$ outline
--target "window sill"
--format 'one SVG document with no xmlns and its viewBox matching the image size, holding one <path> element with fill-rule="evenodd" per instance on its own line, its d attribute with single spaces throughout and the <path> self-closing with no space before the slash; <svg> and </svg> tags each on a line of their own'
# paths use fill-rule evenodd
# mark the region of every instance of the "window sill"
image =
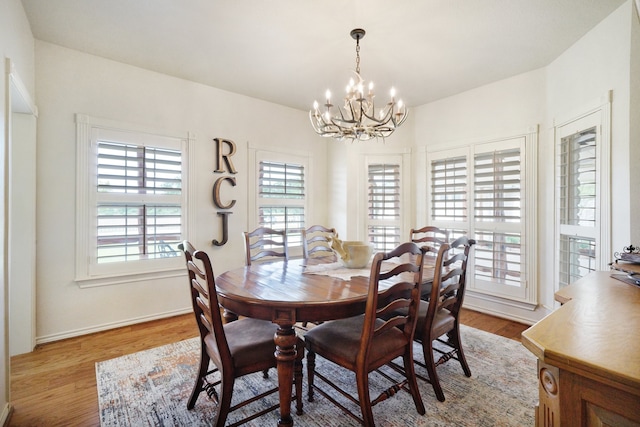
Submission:
<svg viewBox="0 0 640 427">
<path fill-rule="evenodd" d="M 75 281 L 79 288 L 83 289 L 106 286 L 119 285 L 137 282 L 177 277 L 181 277 L 186 278 L 186 276 L 184 268 L 177 269 L 169 269 L 171 270 L 149 272 L 134 274 L 130 273 L 116 276 L 84 278 L 76 278 Z"/>
</svg>

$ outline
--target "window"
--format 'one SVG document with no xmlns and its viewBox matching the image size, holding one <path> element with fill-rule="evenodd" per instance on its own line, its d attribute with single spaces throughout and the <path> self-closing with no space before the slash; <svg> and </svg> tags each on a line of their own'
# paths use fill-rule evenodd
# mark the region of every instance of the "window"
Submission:
<svg viewBox="0 0 640 427">
<path fill-rule="evenodd" d="M 119 262 L 175 256 L 179 255 L 177 247 L 182 237 L 182 154 L 180 149 L 166 149 L 110 142 L 97 139 L 97 248 L 96 263 Z"/>
<path fill-rule="evenodd" d="M 605 104 L 589 114 L 556 127 L 556 184 L 557 270 L 558 288 L 565 286 L 593 271 L 607 268 L 606 263 L 610 261 L 609 240 L 606 223 L 609 224 L 609 174 L 605 169 L 608 162 L 608 134 L 602 131 L 603 119 L 607 117 L 609 106 Z"/>
<path fill-rule="evenodd" d="M 467 276 L 469 290 L 533 304 L 537 297 L 535 290 L 529 289 L 528 282 L 535 273 L 526 267 L 535 264 L 535 246 L 525 238 L 536 225 L 528 223 L 524 218 L 535 218 L 535 211 L 527 212 L 526 206 L 535 206 L 534 202 L 526 204 L 528 176 L 530 182 L 536 182 L 531 170 L 535 171 L 535 146 L 532 141 L 536 140 L 537 132 L 490 142 L 480 142 L 440 151 L 428 152 L 428 209 L 431 225 L 449 230 L 452 239 L 467 234 L 476 240 L 470 265 L 471 274 Z"/>
<path fill-rule="evenodd" d="M 452 239 L 467 234 L 468 218 L 469 213 L 468 204 L 468 193 L 467 176 L 468 172 L 467 157 L 467 150 L 462 150 L 463 154 L 452 157 L 434 159 L 431 163 L 431 184 L 430 188 L 431 200 L 431 220 L 434 225 L 448 230 Z"/>
<path fill-rule="evenodd" d="M 82 281 L 137 274 L 159 274 L 163 271 L 176 270 L 183 267 L 178 244 L 187 236 L 187 190 L 188 138 L 173 137 L 133 126 L 77 115 L 78 139 L 77 220 L 76 279 Z"/>
<path fill-rule="evenodd" d="M 368 172 L 368 192 L 368 220 L 367 227 L 368 239 L 374 246 L 374 251 L 390 251 L 400 244 L 401 223 L 400 208 L 401 204 L 400 171 L 400 162 L 386 163 L 371 162 L 367 164 Z"/>
<path fill-rule="evenodd" d="M 521 156 L 519 143 L 517 147 L 487 152 L 482 152 L 474 154 L 474 226 L 476 242 L 475 253 L 475 277 L 478 281 L 497 282 L 504 285 L 520 287 L 521 283 L 522 263 L 521 231 L 520 227 L 522 216 L 521 193 Z"/>
<path fill-rule="evenodd" d="M 259 161 L 258 194 L 258 225 L 280 230 L 286 230 L 288 243 L 290 247 L 302 246 L 301 230 L 305 227 L 305 177 L 303 164 L 268 161 Z"/>
</svg>

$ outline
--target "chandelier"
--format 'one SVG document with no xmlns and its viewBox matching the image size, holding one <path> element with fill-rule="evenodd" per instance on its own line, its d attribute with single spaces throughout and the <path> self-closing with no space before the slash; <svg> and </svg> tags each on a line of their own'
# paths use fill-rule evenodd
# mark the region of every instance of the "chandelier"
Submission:
<svg viewBox="0 0 640 427">
<path fill-rule="evenodd" d="M 364 36 L 366 32 L 362 29 L 353 29 L 350 34 L 352 38 L 356 40 L 356 81 L 352 78 L 346 88 L 346 94 L 343 107 L 334 109 L 331 103 L 331 92 L 327 89 L 326 96 L 326 102 L 322 108 L 315 100 L 309 115 L 313 129 L 321 136 L 334 138 L 340 141 L 351 140 L 367 141 L 376 138 L 386 138 L 407 119 L 407 110 L 401 100 L 395 101 L 395 89 L 391 88 L 391 100 L 376 112 L 376 106 L 374 100 L 373 83 L 369 82 L 366 94 L 364 88 L 364 81 L 360 75 L 360 47 L 359 42 Z"/>
</svg>

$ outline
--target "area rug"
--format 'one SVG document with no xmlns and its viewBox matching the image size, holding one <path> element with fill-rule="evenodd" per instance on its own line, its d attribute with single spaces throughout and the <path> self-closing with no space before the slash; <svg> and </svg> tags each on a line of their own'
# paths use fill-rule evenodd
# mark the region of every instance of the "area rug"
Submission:
<svg viewBox="0 0 640 427">
<path fill-rule="evenodd" d="M 521 427 L 534 425 L 534 409 L 537 399 L 536 359 L 518 342 L 472 328 L 463 326 L 461 332 L 466 356 L 473 376 L 466 378 L 457 360 L 452 360 L 439 367 L 438 371 L 446 399 L 443 403 L 437 400 L 430 384 L 419 380 L 420 392 L 426 408 L 426 415 L 422 416 L 417 413 L 409 393 L 401 392 L 374 407 L 374 417 L 378 426 L 506 426 Z M 209 426 L 217 406 L 202 392 L 195 407 L 192 411 L 186 410 L 186 402 L 192 389 L 199 357 L 199 341 L 195 338 L 97 363 L 96 371 L 101 427 L 130 426 Z M 298 417 L 292 407 L 295 426 L 339 427 L 359 426 L 317 392 L 314 402 L 306 401 L 306 369 L 305 365 L 305 385 L 304 414 Z M 261 373 L 244 377 L 236 381 L 233 402 L 237 402 L 268 388 L 278 381 L 276 371 L 271 369 L 269 379 L 263 379 Z M 341 380 L 344 389 L 356 394 L 354 375 L 318 357 L 317 364 L 321 371 Z M 267 406 L 277 400 L 277 393 L 231 414 L 227 422 L 232 422 L 251 412 L 262 405 Z M 389 386 L 388 380 L 374 372 L 370 377 L 372 396 Z M 246 426 L 268 426 L 277 424 L 277 412 L 272 412 L 249 422 Z M 416 344 L 415 354 L 422 358 L 421 348 Z"/>
</svg>

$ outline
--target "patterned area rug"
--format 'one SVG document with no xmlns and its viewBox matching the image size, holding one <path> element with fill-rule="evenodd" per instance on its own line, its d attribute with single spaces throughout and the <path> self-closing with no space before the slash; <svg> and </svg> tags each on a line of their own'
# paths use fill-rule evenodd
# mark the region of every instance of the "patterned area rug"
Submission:
<svg viewBox="0 0 640 427">
<path fill-rule="evenodd" d="M 438 368 L 446 400 L 442 403 L 436 399 L 431 385 L 418 379 L 420 390 L 427 412 L 423 417 L 418 414 L 408 393 L 401 392 L 373 408 L 377 426 L 511 426 L 518 427 L 534 425 L 534 407 L 537 403 L 536 360 L 519 342 L 463 326 L 462 336 L 466 357 L 472 372 L 472 378 L 465 377 L 458 361 L 452 360 Z M 202 392 L 193 411 L 186 410 L 186 403 L 193 385 L 199 354 L 197 338 L 97 363 L 96 371 L 101 427 L 130 426 L 209 426 L 217 407 Z M 295 426 L 342 427 L 359 425 L 316 392 L 315 402 L 306 402 L 306 368 L 305 364 L 304 401 L 304 416 L 295 416 L 295 406 L 292 410 Z M 269 378 L 265 380 L 260 373 L 237 380 L 234 391 L 234 402 L 256 394 L 277 382 L 276 372 L 271 369 Z M 332 377 L 341 379 L 345 390 L 355 393 L 355 375 L 317 357 L 318 368 Z M 372 397 L 390 384 L 380 375 L 374 372 L 370 377 Z M 272 412 L 247 424 L 251 426 L 276 425 L 278 412 Z M 233 422 L 243 415 L 242 410 L 255 411 L 256 406 L 249 406 L 230 414 L 228 422 Z M 276 394 L 254 404 L 267 406 L 278 399 Z M 422 356 L 421 348 L 416 345 L 414 354 Z"/>
</svg>

